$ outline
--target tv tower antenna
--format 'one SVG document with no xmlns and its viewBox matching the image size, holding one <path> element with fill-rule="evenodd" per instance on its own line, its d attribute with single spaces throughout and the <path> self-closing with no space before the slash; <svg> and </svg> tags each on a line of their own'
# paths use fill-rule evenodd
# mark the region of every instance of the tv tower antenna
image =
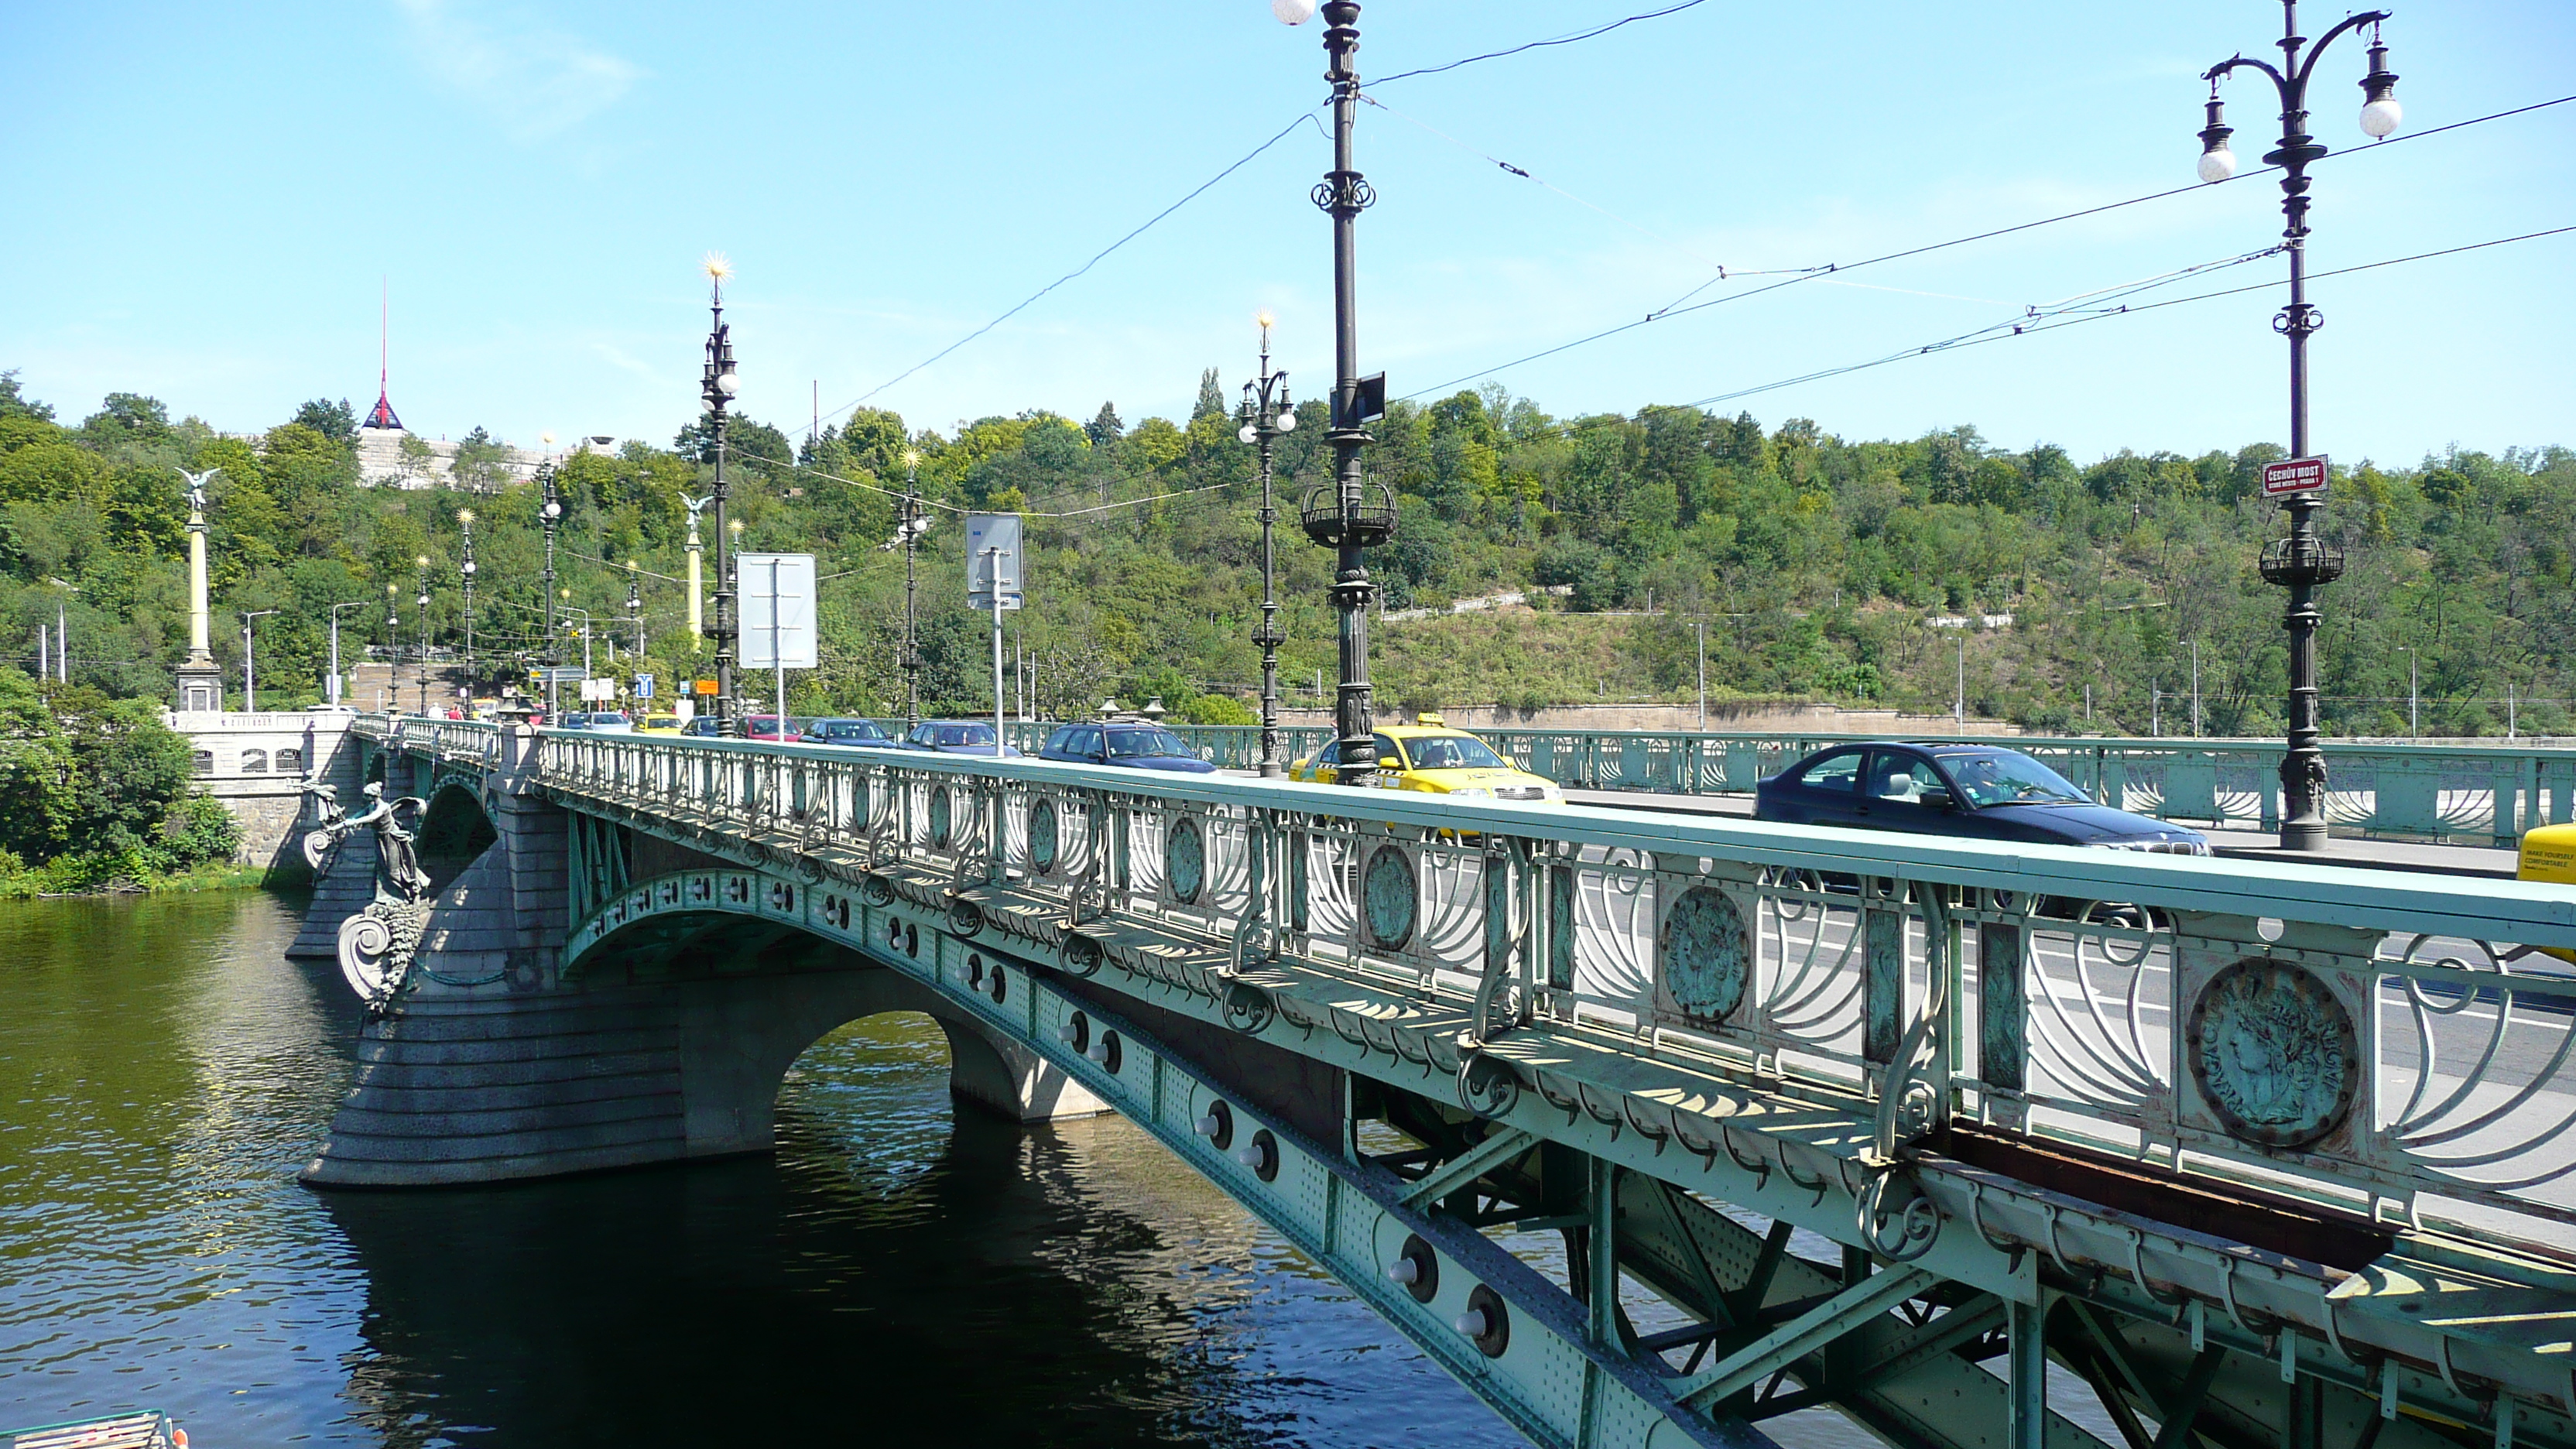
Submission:
<svg viewBox="0 0 2576 1449">
<path fill-rule="evenodd" d="M 389 280 L 380 277 L 380 392 L 378 401 L 364 426 L 371 429 L 401 430 L 403 425 L 390 406 L 388 389 L 389 375 Z"/>
</svg>

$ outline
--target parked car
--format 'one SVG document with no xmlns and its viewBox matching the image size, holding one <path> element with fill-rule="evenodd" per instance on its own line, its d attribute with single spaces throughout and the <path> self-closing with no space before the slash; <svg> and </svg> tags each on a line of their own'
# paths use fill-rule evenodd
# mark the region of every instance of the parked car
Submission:
<svg viewBox="0 0 2576 1449">
<path fill-rule="evenodd" d="M 2019 751 L 1984 745 L 1884 742 L 1834 747 L 1817 753 L 1757 784 L 1755 818 L 1780 823 L 1905 831 L 1966 838 L 2097 847 L 2186 855 L 2209 855 L 2208 839 L 2198 832 L 2097 802 L 2042 762 Z"/>
<path fill-rule="evenodd" d="M 683 736 L 698 738 L 714 738 L 723 736 L 720 719 L 714 715 L 701 715 L 692 718 L 680 731 Z"/>
<path fill-rule="evenodd" d="M 1049 760 L 1183 773 L 1212 773 L 1216 768 L 1170 730 L 1149 722 L 1111 721 L 1068 724 L 1057 729 L 1044 744 L 1039 757 Z"/>
<path fill-rule="evenodd" d="M 800 737 L 803 742 L 854 747 L 896 748 L 899 743 L 874 721 L 866 718 L 850 717 L 846 718 L 820 718 L 808 721 Z"/>
<path fill-rule="evenodd" d="M 634 733 L 633 721 L 623 711 L 598 711 L 587 714 L 585 728 L 595 732 L 618 733 Z"/>
<path fill-rule="evenodd" d="M 1392 724 L 1377 731 L 1371 744 L 1377 756 L 1377 787 L 1456 795 L 1460 797 L 1517 800 L 1562 800 L 1562 792 L 1553 781 L 1512 765 L 1473 734 L 1446 726 L 1440 715 L 1424 713 L 1412 725 Z M 1338 781 L 1337 742 L 1328 742 L 1315 754 L 1290 766 L 1291 779 L 1328 784 Z"/>
<path fill-rule="evenodd" d="M 675 714 L 646 714 L 635 721 L 634 732 L 640 734 L 675 736 L 680 734 L 682 723 Z"/>
<path fill-rule="evenodd" d="M 795 718 L 769 714 L 756 714 L 743 717 L 740 737 L 748 740 L 778 742 L 793 742 L 797 738 L 800 727 Z"/>
<path fill-rule="evenodd" d="M 924 721 L 913 729 L 900 743 L 902 748 L 948 754 L 994 756 L 996 752 L 996 735 L 994 726 L 988 721 Z M 1006 744 L 999 749 L 1003 757 L 1019 757 L 1023 752 Z"/>
<path fill-rule="evenodd" d="M 551 723 L 554 728 L 569 730 L 586 730 L 590 728 L 588 714 L 583 712 L 568 712 L 560 715 Z"/>
</svg>

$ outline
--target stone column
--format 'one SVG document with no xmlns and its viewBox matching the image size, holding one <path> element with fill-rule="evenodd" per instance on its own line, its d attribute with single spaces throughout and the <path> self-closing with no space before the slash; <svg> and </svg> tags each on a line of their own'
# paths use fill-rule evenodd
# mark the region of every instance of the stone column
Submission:
<svg viewBox="0 0 2576 1449">
<path fill-rule="evenodd" d="M 214 711 L 222 709 L 223 689 L 221 669 L 211 657 L 206 546 L 208 527 L 202 509 L 192 506 L 188 526 L 190 555 L 190 651 L 187 661 L 175 671 L 178 687 L 178 708 L 183 711 Z"/>
</svg>

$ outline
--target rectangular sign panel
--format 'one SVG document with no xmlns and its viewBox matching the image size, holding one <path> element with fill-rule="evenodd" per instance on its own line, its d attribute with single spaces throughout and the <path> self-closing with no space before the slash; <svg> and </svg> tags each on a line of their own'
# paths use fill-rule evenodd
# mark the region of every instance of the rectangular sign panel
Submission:
<svg viewBox="0 0 2576 1449">
<path fill-rule="evenodd" d="M 971 608 L 984 611 L 1021 609 L 1023 605 L 1023 532 L 1020 514 L 969 514 L 967 521 L 967 566 Z"/>
<path fill-rule="evenodd" d="M 2328 458 L 2320 456 L 2289 459 L 2265 465 L 2262 471 L 2262 487 L 2266 496 L 2278 496 L 2322 490 L 2327 486 L 2329 474 Z"/>
<path fill-rule="evenodd" d="M 637 673 L 634 682 L 634 691 L 637 698 L 649 700 L 655 696 L 655 676 L 650 673 Z"/>
<path fill-rule="evenodd" d="M 745 553 L 735 556 L 742 609 L 738 657 L 746 669 L 816 668 L 819 662 L 816 635 L 816 563 L 811 554 Z"/>
</svg>

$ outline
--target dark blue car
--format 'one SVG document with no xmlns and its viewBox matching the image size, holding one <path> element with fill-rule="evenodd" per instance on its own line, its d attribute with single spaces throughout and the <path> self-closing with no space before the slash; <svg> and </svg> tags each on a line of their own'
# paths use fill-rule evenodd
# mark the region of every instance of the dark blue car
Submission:
<svg viewBox="0 0 2576 1449">
<path fill-rule="evenodd" d="M 1182 773 L 1212 773 L 1217 767 L 1203 759 L 1172 731 L 1151 723 L 1109 722 L 1068 724 L 1053 732 L 1041 752 L 1042 759 Z"/>
<path fill-rule="evenodd" d="M 1988 840 L 2100 847 L 2186 855 L 2208 855 L 2207 839 L 2197 832 L 2096 802 L 2076 786 L 2030 755 L 1996 746 L 1886 742 L 1832 747 L 1758 783 L 1755 818 L 1780 823 L 1907 831 Z"/>
<path fill-rule="evenodd" d="M 925 721 L 913 728 L 899 744 L 901 748 L 950 754 L 992 756 L 997 754 L 995 728 L 991 723 L 979 721 Z M 1019 757 L 1022 751 L 1004 743 L 997 752 L 1004 757 Z"/>
<path fill-rule="evenodd" d="M 846 718 L 821 718 L 810 720 L 799 737 L 801 742 L 854 747 L 896 748 L 899 743 L 872 720 L 864 718 L 850 717 Z"/>
</svg>

